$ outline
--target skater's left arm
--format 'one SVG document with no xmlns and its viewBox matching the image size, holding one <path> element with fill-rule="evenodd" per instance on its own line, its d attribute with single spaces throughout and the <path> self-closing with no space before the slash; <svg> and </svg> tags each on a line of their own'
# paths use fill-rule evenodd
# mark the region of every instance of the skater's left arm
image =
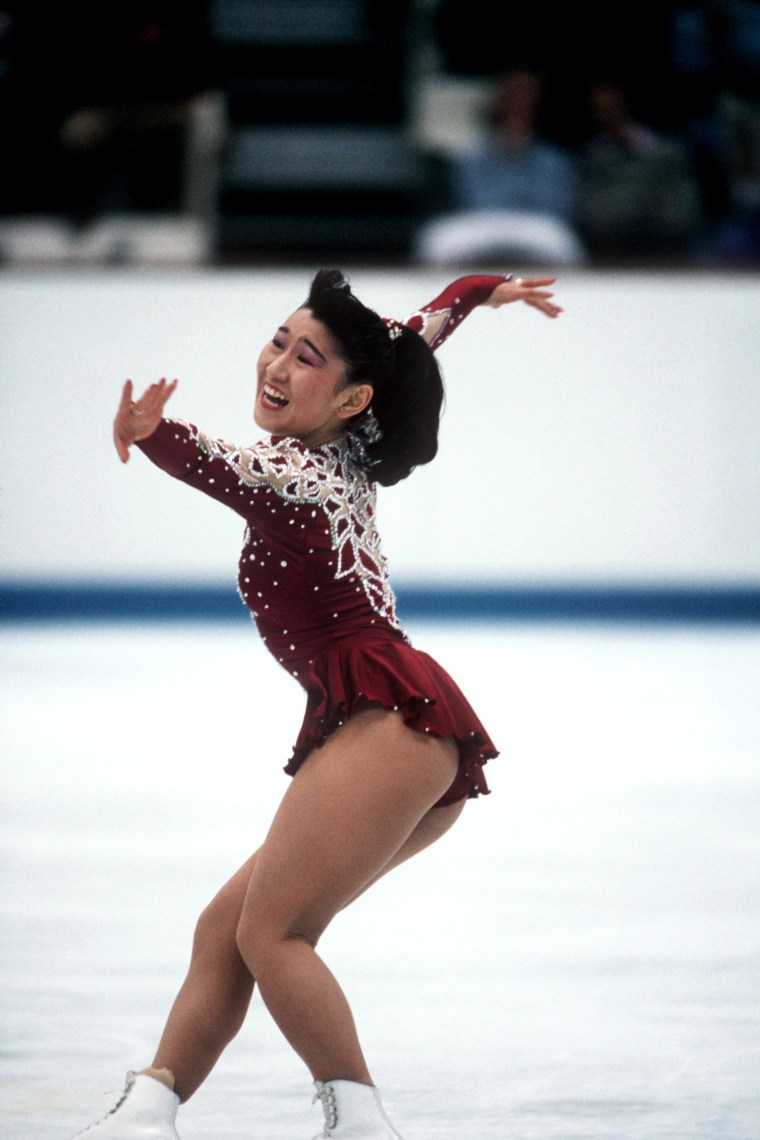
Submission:
<svg viewBox="0 0 760 1140">
<path fill-rule="evenodd" d="M 471 275 L 458 278 L 452 282 L 432 301 L 404 319 L 404 323 L 423 337 L 434 351 L 438 349 L 465 318 L 478 306 L 500 307 L 505 304 L 522 301 L 551 318 L 557 317 L 563 310 L 553 302 L 553 294 L 547 287 L 553 285 L 557 278 L 545 277 L 524 279 L 510 275 Z"/>
</svg>

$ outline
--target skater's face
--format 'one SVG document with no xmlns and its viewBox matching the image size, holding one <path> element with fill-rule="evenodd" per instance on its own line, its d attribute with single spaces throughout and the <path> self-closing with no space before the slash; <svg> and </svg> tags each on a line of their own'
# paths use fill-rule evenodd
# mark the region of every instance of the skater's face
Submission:
<svg viewBox="0 0 760 1140">
<path fill-rule="evenodd" d="M 271 434 L 298 438 L 311 448 L 338 438 L 350 423 L 351 418 L 366 408 L 372 396 L 372 388 L 366 384 L 345 384 L 346 368 L 335 339 L 325 325 L 316 320 L 309 309 L 297 309 L 278 329 L 262 350 L 257 364 L 257 388 L 254 416 L 256 424 Z"/>
</svg>

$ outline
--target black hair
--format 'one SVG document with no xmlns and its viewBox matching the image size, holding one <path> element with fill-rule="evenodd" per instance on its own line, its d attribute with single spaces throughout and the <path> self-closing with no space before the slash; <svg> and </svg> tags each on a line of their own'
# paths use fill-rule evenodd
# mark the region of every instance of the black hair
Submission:
<svg viewBox="0 0 760 1140">
<path fill-rule="evenodd" d="M 338 270 L 323 269 L 316 273 L 304 305 L 326 326 L 337 343 L 346 371 L 346 384 L 366 382 L 373 388 L 373 396 L 368 411 L 357 415 L 346 430 L 360 430 L 369 410 L 373 412 L 382 435 L 376 442 L 366 442 L 363 447 L 371 479 L 388 487 L 407 477 L 415 467 L 433 460 L 438 448 L 438 431 L 444 392 L 440 370 L 433 352 L 421 336 L 406 326 L 394 326 L 394 338 L 383 319 L 354 295 L 344 274 Z"/>
</svg>

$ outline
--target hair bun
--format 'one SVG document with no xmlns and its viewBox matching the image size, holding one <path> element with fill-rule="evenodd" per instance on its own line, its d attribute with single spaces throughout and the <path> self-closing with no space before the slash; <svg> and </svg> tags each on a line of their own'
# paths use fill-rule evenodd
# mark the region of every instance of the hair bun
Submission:
<svg viewBox="0 0 760 1140">
<path fill-rule="evenodd" d="M 346 276 L 340 270 L 324 269 L 315 274 L 305 306 L 326 326 L 338 344 L 346 368 L 345 379 L 346 384 L 366 382 L 374 389 L 371 407 L 382 434 L 381 438 L 367 443 L 364 449 L 372 479 L 386 485 L 394 484 L 409 475 L 415 466 L 431 461 L 437 451 L 438 428 L 443 397 L 443 383 L 436 358 L 427 343 L 413 330 L 397 321 L 384 319 L 354 296 Z"/>
</svg>

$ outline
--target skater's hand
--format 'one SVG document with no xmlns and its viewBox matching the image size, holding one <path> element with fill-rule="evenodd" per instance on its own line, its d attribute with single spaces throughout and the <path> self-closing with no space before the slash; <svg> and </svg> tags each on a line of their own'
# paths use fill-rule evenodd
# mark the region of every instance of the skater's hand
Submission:
<svg viewBox="0 0 760 1140">
<path fill-rule="evenodd" d="M 131 380 L 127 380 L 124 385 L 120 402 L 113 425 L 113 439 L 118 454 L 123 463 L 129 462 L 129 449 L 133 443 L 148 437 L 155 431 L 162 418 L 164 406 L 177 386 L 177 379 L 168 382 L 163 378 L 157 383 L 152 384 L 137 401 L 133 401 L 133 386 Z"/>
<path fill-rule="evenodd" d="M 539 310 L 549 317 L 556 318 L 563 310 L 552 301 L 553 293 L 547 291 L 544 287 L 554 284 L 557 278 L 551 277 L 523 279 L 518 276 L 511 280 L 500 283 L 494 290 L 485 304 L 492 307 L 497 308 L 504 304 L 521 301 Z"/>
</svg>

